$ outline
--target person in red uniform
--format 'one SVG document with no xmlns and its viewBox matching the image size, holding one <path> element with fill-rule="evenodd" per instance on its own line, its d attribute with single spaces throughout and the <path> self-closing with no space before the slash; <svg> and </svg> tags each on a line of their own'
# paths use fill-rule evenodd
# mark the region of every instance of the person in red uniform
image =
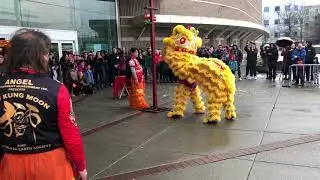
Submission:
<svg viewBox="0 0 320 180">
<path fill-rule="evenodd" d="M 55 180 L 70 180 L 74 179 L 79 175 L 82 180 L 87 180 L 86 163 L 81 135 L 76 123 L 72 107 L 72 103 L 67 88 L 61 83 L 48 77 L 48 67 L 49 53 L 51 41 L 46 35 L 38 31 L 26 29 L 22 29 L 17 32 L 10 41 L 11 45 L 8 56 L 8 74 L 0 79 L 0 125 L 1 149 L 4 153 L 0 163 L 0 180 L 42 180 L 46 179 Z"/>
</svg>

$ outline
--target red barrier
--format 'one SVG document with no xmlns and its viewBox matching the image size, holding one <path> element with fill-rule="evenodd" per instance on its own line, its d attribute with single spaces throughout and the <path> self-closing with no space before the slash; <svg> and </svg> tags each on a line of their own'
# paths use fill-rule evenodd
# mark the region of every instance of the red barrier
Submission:
<svg viewBox="0 0 320 180">
<path fill-rule="evenodd" d="M 117 76 L 115 79 L 114 85 L 113 88 L 113 98 L 118 98 L 119 94 L 119 93 L 123 88 L 125 85 L 126 81 L 126 77 L 124 76 Z"/>
</svg>

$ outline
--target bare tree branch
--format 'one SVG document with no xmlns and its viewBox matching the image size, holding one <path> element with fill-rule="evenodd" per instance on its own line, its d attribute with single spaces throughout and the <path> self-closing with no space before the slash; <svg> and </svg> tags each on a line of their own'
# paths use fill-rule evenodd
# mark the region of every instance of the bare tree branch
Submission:
<svg viewBox="0 0 320 180">
<path fill-rule="evenodd" d="M 290 37 L 296 40 L 298 40 L 302 41 L 303 39 L 303 32 L 304 24 L 306 16 L 306 12 L 303 6 L 295 4 L 295 0 L 285 5 L 285 10 L 283 11 L 278 12 L 279 18 L 281 23 L 281 27 L 280 32 L 285 34 L 285 35 Z"/>
</svg>

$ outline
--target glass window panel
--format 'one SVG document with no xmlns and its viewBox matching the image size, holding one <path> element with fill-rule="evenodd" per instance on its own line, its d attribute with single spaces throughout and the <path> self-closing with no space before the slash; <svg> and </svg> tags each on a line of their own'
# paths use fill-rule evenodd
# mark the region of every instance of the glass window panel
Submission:
<svg viewBox="0 0 320 180">
<path fill-rule="evenodd" d="M 34 2 L 50 5 L 55 5 L 67 7 L 72 7 L 73 5 L 73 1 L 75 0 L 23 0 L 26 1 Z"/>
<path fill-rule="evenodd" d="M 43 28 L 51 29 L 74 30 L 78 32 L 78 42 L 79 50 L 84 49 L 87 47 L 93 47 L 108 50 L 117 45 L 116 7 L 115 0 L 40 0 L 1 0 L 0 7 L 0 25 L 8 25 Z"/>
<path fill-rule="evenodd" d="M 117 44 L 117 38 L 115 8 L 115 3 L 108 1 L 97 1 L 89 3 L 85 0 L 78 0 L 75 5 L 77 6 L 75 11 L 76 23 L 76 30 L 78 31 L 78 35 L 79 41 L 78 40 L 80 50 L 88 50 L 92 49 L 97 50 L 109 50 Z M 82 6 L 87 6 L 89 10 L 80 10 L 79 7 L 84 7 Z M 104 9 L 103 13 L 99 12 L 103 10 Z"/>
<path fill-rule="evenodd" d="M 50 52 L 53 53 L 53 56 L 59 56 L 59 52 L 58 43 L 53 43 L 51 44 L 51 48 Z"/>
<path fill-rule="evenodd" d="M 80 10 L 94 12 L 98 12 L 102 13 L 106 15 L 113 16 L 115 19 L 116 14 L 115 13 L 115 7 L 116 9 L 115 2 L 113 1 L 107 1 L 97 0 L 93 1 L 85 0 L 74 0 L 74 5 L 75 9 Z"/>
<path fill-rule="evenodd" d="M 20 26 L 20 20 L 21 16 L 20 9 L 20 4 L 18 0 L 1 0 L 0 7 L 0 24 L 3 25 L 16 26 Z"/>
<path fill-rule="evenodd" d="M 22 18 L 22 26 L 31 27 L 47 28 L 56 29 L 73 30 L 74 28 L 74 13 L 73 9 L 68 8 L 54 5 L 46 4 L 35 2 L 25 1 L 21 1 L 21 11 L 23 15 Z"/>
<path fill-rule="evenodd" d="M 65 52 L 74 52 L 73 45 L 72 43 L 63 43 L 61 44 L 62 48 L 62 51 Z"/>
</svg>

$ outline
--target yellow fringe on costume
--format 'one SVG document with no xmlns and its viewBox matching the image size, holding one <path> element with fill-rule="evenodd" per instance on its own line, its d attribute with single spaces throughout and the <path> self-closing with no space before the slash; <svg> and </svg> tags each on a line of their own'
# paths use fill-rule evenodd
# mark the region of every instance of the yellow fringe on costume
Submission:
<svg viewBox="0 0 320 180">
<path fill-rule="evenodd" d="M 198 87 L 195 90 L 191 91 L 190 88 L 186 87 L 185 85 L 179 84 L 177 88 L 176 87 L 175 97 L 176 99 L 173 106 L 173 111 L 172 111 L 168 113 L 168 117 L 174 117 L 179 116 L 177 117 L 182 117 L 184 116 L 184 112 L 186 108 L 187 102 L 190 96 L 194 106 L 196 114 L 197 113 L 204 113 L 205 109 L 204 103 L 203 103 L 200 90 Z"/>
<path fill-rule="evenodd" d="M 235 78 L 228 66 L 220 60 L 213 58 L 201 58 L 195 55 L 197 48 L 201 47 L 203 41 L 198 36 L 198 31 L 193 28 L 187 29 L 183 25 L 179 25 L 174 28 L 171 36 L 163 40 L 165 46 L 163 59 L 166 61 L 173 72 L 179 79 L 186 80 L 190 83 L 196 82 L 201 88 L 207 96 L 209 114 L 204 120 L 205 123 L 212 122 L 216 122 L 220 121 L 220 114 L 222 106 L 225 110 L 225 118 L 230 120 L 236 118 L 236 109 L 234 105 L 234 98 L 236 89 L 235 86 Z M 205 108 L 201 97 L 201 93 L 198 87 L 191 93 L 190 90 L 187 86 L 180 84 L 176 89 L 176 93 L 174 105 L 172 111 L 168 113 L 168 117 L 184 116 L 184 112 L 186 108 L 188 98 L 191 97 L 196 110 L 196 112 L 204 112 Z"/>
</svg>

